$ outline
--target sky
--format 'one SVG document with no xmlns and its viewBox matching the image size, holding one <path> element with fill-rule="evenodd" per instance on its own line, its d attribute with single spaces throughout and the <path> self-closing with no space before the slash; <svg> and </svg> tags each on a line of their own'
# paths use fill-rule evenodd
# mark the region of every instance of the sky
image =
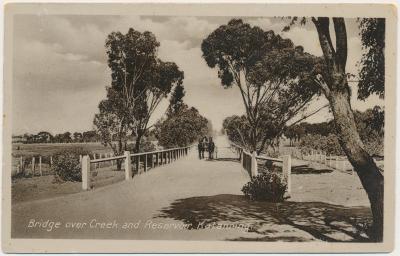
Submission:
<svg viewBox="0 0 400 256">
<path fill-rule="evenodd" d="M 217 75 L 217 70 L 209 68 L 203 58 L 200 47 L 202 40 L 221 25 L 226 24 L 232 17 L 112 16 L 86 15 L 15 15 L 14 22 L 13 81 L 12 90 L 13 134 L 33 133 L 48 131 L 54 134 L 68 131 L 73 132 L 81 132 L 93 129 L 93 118 L 98 109 L 98 104 L 106 95 L 106 86 L 110 86 L 110 71 L 107 65 L 107 58 L 104 44 L 108 34 L 114 31 L 127 32 L 130 27 L 141 32 L 152 31 L 160 43 L 158 54 L 162 61 L 174 61 L 185 74 L 184 85 L 186 93 L 184 100 L 188 105 L 196 107 L 203 116 L 210 119 L 215 130 L 221 130 L 223 118 L 232 115 L 245 113 L 238 88 L 223 89 Z M 288 20 L 277 18 L 255 17 L 240 17 L 246 22 L 260 27 L 265 30 L 272 30 L 293 41 L 295 45 L 302 45 L 306 51 L 317 56 L 322 55 L 316 31 L 311 23 L 301 26 L 296 26 L 287 32 L 282 32 L 283 27 L 288 24 Z M 362 50 L 356 20 L 346 19 L 349 53 L 346 71 L 357 75 L 357 64 L 362 55 Z M 383 105 L 382 101 L 373 95 L 366 102 L 356 100 L 356 83 L 351 85 L 353 93 L 351 101 L 353 109 L 364 110 L 378 104 Z M 309 118 L 308 122 L 321 122 L 331 118 L 330 112 L 326 109 Z M 165 112 L 167 105 L 167 98 L 160 105 L 152 117 L 151 122 L 158 120 Z M 311 104 L 309 112 L 328 102 L 322 97 Z"/>
</svg>

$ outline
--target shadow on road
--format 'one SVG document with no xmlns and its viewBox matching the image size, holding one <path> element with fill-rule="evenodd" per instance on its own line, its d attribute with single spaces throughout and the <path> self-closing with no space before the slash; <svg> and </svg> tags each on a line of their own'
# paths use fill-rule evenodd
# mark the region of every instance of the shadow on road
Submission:
<svg viewBox="0 0 400 256">
<path fill-rule="evenodd" d="M 311 241 L 300 234 L 306 232 L 314 238 L 320 240 L 330 242 L 340 242 L 344 241 L 357 242 L 368 242 L 365 232 L 365 227 L 371 223 L 371 216 L 370 209 L 366 207 L 347 207 L 318 202 L 288 202 L 278 203 L 256 202 L 247 200 L 244 196 L 225 194 L 220 195 L 195 197 L 176 200 L 169 207 L 162 209 L 159 217 L 176 219 L 190 225 L 194 229 L 198 229 L 204 226 L 203 224 L 209 224 L 221 222 L 226 223 L 239 224 L 248 223 L 250 226 L 249 232 L 255 232 L 258 237 L 239 237 L 232 240 L 285 241 Z M 277 233 L 282 232 L 282 228 L 300 230 L 296 235 L 287 234 L 281 237 Z"/>
<path fill-rule="evenodd" d="M 222 158 L 212 159 L 215 161 L 228 161 L 240 163 L 239 159 L 237 158 L 231 158 L 225 157 L 227 158 Z"/>
<path fill-rule="evenodd" d="M 294 174 L 317 174 L 330 173 L 334 171 L 331 169 L 318 169 L 310 167 L 307 165 L 301 165 L 299 166 L 293 166 L 291 170 L 291 173 Z"/>
</svg>

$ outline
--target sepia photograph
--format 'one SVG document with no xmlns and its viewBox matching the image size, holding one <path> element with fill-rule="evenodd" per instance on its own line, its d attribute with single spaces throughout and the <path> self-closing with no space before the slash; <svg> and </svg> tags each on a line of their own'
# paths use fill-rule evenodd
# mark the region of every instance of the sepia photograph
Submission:
<svg viewBox="0 0 400 256">
<path fill-rule="evenodd" d="M 5 6 L 5 62 L 3 152 L 3 250 L 14 252 L 70 252 L 74 250 L 96 252 L 116 241 L 124 241 L 124 252 L 186 251 L 201 252 L 277 251 L 284 252 L 329 251 L 390 251 L 393 245 L 394 149 L 396 7 L 388 5 L 348 5 L 345 10 L 342 5 L 311 5 L 309 11 L 299 12 L 299 5 L 177 4 L 176 8 L 169 4 L 9 4 Z M 95 240 L 101 246 L 83 249 L 74 243 L 88 244 Z M 212 242 L 222 242 L 230 250 L 212 246 Z M 185 249 L 186 243 L 197 243 L 197 249 Z M 59 241 L 68 241 L 71 245 L 57 248 Z M 134 247 L 142 241 L 151 249 Z M 175 242 L 175 249 L 167 249 L 168 242 Z M 153 250 L 148 241 L 154 241 Z"/>
</svg>

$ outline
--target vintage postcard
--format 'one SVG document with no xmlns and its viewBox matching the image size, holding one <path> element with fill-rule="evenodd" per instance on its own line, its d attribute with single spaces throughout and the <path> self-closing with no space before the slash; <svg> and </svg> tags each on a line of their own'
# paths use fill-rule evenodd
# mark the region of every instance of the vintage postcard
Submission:
<svg viewBox="0 0 400 256">
<path fill-rule="evenodd" d="M 2 224 L 2 247 L 5 252 L 254 252 L 390 252 L 394 245 L 396 53 L 397 10 L 395 5 L 386 3 L 342 4 L 290 3 L 177 3 L 9 3 L 4 6 L 4 88 Z"/>
</svg>

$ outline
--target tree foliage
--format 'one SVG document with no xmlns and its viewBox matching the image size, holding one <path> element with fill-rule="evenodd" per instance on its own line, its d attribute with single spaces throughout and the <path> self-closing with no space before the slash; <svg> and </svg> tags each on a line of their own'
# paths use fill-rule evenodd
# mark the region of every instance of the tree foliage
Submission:
<svg viewBox="0 0 400 256">
<path fill-rule="evenodd" d="M 179 70 L 178 66 L 172 62 L 164 62 L 157 58 L 157 50 L 160 44 L 152 33 L 147 31 L 142 33 L 130 28 L 126 35 L 119 32 L 113 32 L 109 34 L 106 42 L 106 46 L 108 58 L 108 66 L 110 67 L 112 80 L 111 87 L 121 95 L 122 103 L 123 106 L 129 114 L 130 121 L 126 122 L 130 124 L 132 135 L 136 137 L 135 151 L 139 153 L 141 140 L 148 130 L 150 118 L 159 104 L 171 91 L 174 86 L 182 83 L 183 77 L 183 72 Z"/>
<path fill-rule="evenodd" d="M 185 91 L 183 85 L 179 83 L 174 89 L 171 95 L 169 107 L 168 111 L 168 115 L 172 115 L 176 113 L 180 110 L 180 108 L 184 107 L 183 97 L 185 96 Z"/>
<path fill-rule="evenodd" d="M 245 107 L 249 130 L 246 143 L 251 151 L 261 152 L 267 143 L 272 141 L 283 132 L 287 122 L 305 111 L 309 103 L 314 97 L 319 95 L 319 88 L 311 74 L 315 71 L 315 67 L 321 60 L 303 51 L 301 46 L 295 47 L 291 40 L 282 38 L 271 30 L 267 32 L 256 26 L 253 27 L 239 19 L 233 19 L 226 25 L 221 26 L 204 39 L 202 45 L 203 56 L 209 67 L 218 69 L 218 75 L 221 80 L 221 84 L 226 88 L 235 86 L 239 89 Z"/>
<path fill-rule="evenodd" d="M 364 18 L 360 20 L 359 24 L 361 40 L 364 51 L 361 62 L 361 68 L 359 72 L 358 95 L 358 99 L 364 100 L 372 94 L 375 94 L 382 98 L 384 97 L 385 66 L 385 59 L 384 55 L 385 45 L 385 18 Z"/>
<path fill-rule="evenodd" d="M 109 87 L 107 90 L 107 99 L 103 100 L 99 103 L 99 113 L 95 114 L 93 122 L 97 133 L 100 137 L 103 145 L 108 146 L 113 150 L 114 155 L 122 155 L 125 150 L 127 150 L 127 143 L 129 134 L 131 130 L 132 121 L 131 117 L 132 113 L 129 112 L 130 109 L 125 107 L 123 101 L 121 92 Z M 120 170 L 121 166 L 120 162 L 117 162 L 117 168 Z"/>
<path fill-rule="evenodd" d="M 172 115 L 170 115 L 163 121 L 159 123 L 156 127 L 156 137 L 158 140 L 160 145 L 166 148 L 182 147 L 190 145 L 199 139 L 199 138 L 209 134 L 209 121 L 205 117 L 201 116 L 197 109 L 193 107 L 189 107 L 185 105 L 182 105 L 179 110 L 179 111 Z"/>
</svg>

